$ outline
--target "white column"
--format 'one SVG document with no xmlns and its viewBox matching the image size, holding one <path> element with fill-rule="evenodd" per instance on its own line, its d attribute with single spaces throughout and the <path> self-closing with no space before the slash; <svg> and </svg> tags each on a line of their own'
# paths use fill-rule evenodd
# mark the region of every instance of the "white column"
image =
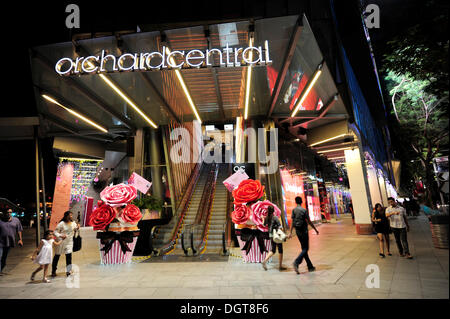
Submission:
<svg viewBox="0 0 450 319">
<path fill-rule="evenodd" d="M 386 184 L 384 178 L 381 174 L 378 174 L 378 179 L 381 192 L 382 200 L 384 208 L 388 206 L 388 202 L 387 200 L 388 196 L 387 195 Z"/>
<path fill-rule="evenodd" d="M 379 203 L 383 205 L 383 201 L 377 176 L 376 169 L 372 167 L 367 167 L 368 176 L 368 180 L 372 204 L 374 207 L 376 203 Z"/>
<path fill-rule="evenodd" d="M 370 200 L 370 194 L 364 166 L 365 164 L 361 156 L 360 150 L 357 148 L 353 150 L 345 150 L 345 155 L 347 171 L 355 218 L 356 229 L 358 234 L 372 234 L 371 210 L 369 202 Z"/>
</svg>

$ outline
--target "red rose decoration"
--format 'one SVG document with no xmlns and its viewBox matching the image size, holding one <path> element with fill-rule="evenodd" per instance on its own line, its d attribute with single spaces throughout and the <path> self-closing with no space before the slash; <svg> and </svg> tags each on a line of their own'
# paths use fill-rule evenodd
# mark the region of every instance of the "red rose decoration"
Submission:
<svg viewBox="0 0 450 319">
<path fill-rule="evenodd" d="M 243 224 L 247 222 L 251 214 L 251 212 L 250 208 L 245 205 L 236 205 L 234 210 L 231 215 L 233 223 L 238 224 Z"/>
<path fill-rule="evenodd" d="M 232 194 L 234 198 L 235 205 L 247 203 L 254 201 L 260 198 L 264 195 L 264 186 L 257 180 L 249 179 L 242 181 L 239 185 L 237 189 L 233 190 Z"/>
<path fill-rule="evenodd" d="M 108 225 L 113 221 L 116 216 L 116 213 L 113 208 L 107 205 L 101 205 L 101 206 L 97 208 L 93 211 L 89 221 L 90 225 L 92 225 L 94 230 L 104 230 L 106 227 Z"/>
<path fill-rule="evenodd" d="M 138 207 L 132 204 L 128 204 L 123 210 L 121 215 L 120 217 L 124 222 L 132 224 L 137 224 L 142 217 L 142 215 Z"/>
<path fill-rule="evenodd" d="M 134 186 L 128 185 L 122 183 L 117 185 L 107 187 L 99 194 L 104 203 L 113 207 L 123 206 L 130 202 L 137 197 L 137 191 Z"/>
</svg>

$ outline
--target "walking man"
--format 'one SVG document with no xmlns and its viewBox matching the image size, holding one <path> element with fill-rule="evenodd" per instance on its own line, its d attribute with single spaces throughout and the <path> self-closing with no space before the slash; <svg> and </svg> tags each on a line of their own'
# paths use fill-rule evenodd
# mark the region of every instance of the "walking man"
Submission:
<svg viewBox="0 0 450 319">
<path fill-rule="evenodd" d="M 401 257 L 405 257 L 409 259 L 413 258 L 410 254 L 409 247 L 407 239 L 407 233 L 409 230 L 409 225 L 408 223 L 405 209 L 396 202 L 394 198 L 388 197 L 388 202 L 390 206 L 386 210 L 386 217 L 389 218 L 391 228 L 394 235 L 399 252 Z"/>
<path fill-rule="evenodd" d="M 3 272 L 5 267 L 8 254 L 10 248 L 15 246 L 15 236 L 17 232 L 19 239 L 18 243 L 21 247 L 23 246 L 22 235 L 23 228 L 18 218 L 10 216 L 13 210 L 9 209 L 6 213 L 1 214 L 0 221 L 0 258 L 1 262 L 0 267 L 0 275 L 4 275 L 7 273 Z"/>
<path fill-rule="evenodd" d="M 301 206 L 302 202 L 302 197 L 296 197 L 295 200 L 297 207 L 293 209 L 291 218 L 292 218 L 291 228 L 290 229 L 289 238 L 293 237 L 292 236 L 292 230 L 295 226 L 296 233 L 301 245 L 302 251 L 296 259 L 293 264 L 294 269 L 297 274 L 299 274 L 298 266 L 302 263 L 303 259 L 305 259 L 309 271 L 314 271 L 315 268 L 309 258 L 308 253 L 309 248 L 309 244 L 308 223 L 316 232 L 318 236 L 319 232 L 311 221 L 308 213 L 306 209 Z"/>
</svg>

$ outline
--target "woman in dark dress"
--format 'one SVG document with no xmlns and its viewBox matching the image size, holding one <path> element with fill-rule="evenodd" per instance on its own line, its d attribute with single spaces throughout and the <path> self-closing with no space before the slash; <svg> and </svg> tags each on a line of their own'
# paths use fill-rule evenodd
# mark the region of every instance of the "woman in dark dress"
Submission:
<svg viewBox="0 0 450 319">
<path fill-rule="evenodd" d="M 375 232 L 377 233 L 377 237 L 379 241 L 380 251 L 379 255 L 383 258 L 385 257 L 384 250 L 384 243 L 386 243 L 387 253 L 389 256 L 393 256 L 390 252 L 390 246 L 389 231 L 390 227 L 389 222 L 385 214 L 385 208 L 379 203 L 377 203 L 374 210 L 372 214 L 372 220 L 375 226 Z"/>
</svg>

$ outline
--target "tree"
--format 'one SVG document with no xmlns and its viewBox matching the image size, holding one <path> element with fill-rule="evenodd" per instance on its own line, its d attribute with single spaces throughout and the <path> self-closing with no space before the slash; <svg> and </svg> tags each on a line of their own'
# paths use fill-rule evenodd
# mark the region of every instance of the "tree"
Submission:
<svg viewBox="0 0 450 319">
<path fill-rule="evenodd" d="M 433 158 L 441 155 L 442 146 L 448 144 L 448 116 L 443 108 L 439 107 L 444 103 L 448 101 L 448 92 L 440 97 L 427 93 L 426 90 L 430 85 L 430 81 L 415 80 L 408 74 L 397 74 L 391 70 L 385 78 L 387 82 L 393 108 L 392 113 L 395 115 L 397 123 L 391 127 L 397 139 L 400 139 L 402 148 L 410 148 L 410 151 L 403 149 L 403 156 L 404 168 L 417 169 L 417 166 L 412 164 L 416 160 L 420 162 L 423 172 L 411 172 L 411 177 L 422 177 L 426 186 L 426 199 L 428 204 L 433 206 L 433 197 L 438 198 L 432 162 Z"/>
<path fill-rule="evenodd" d="M 419 23 L 387 42 L 387 52 L 390 53 L 384 55 L 383 66 L 384 71 L 392 71 L 397 74 L 408 74 L 411 79 L 422 81 L 428 81 L 427 85 L 423 89 L 426 93 L 439 97 L 449 91 L 448 90 L 449 81 L 448 76 L 448 51 L 449 41 L 447 32 L 448 28 L 448 7 L 439 4 L 438 1 L 425 1 L 422 8 L 423 16 Z M 443 109 L 449 103 L 445 102 L 440 105 Z"/>
</svg>

